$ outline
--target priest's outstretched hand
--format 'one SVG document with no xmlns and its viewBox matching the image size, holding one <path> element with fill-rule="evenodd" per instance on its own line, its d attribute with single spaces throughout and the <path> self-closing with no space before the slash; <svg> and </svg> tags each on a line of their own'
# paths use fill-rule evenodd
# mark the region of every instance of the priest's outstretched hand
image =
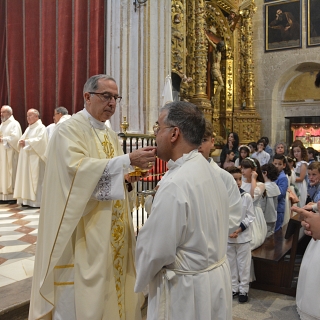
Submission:
<svg viewBox="0 0 320 320">
<path fill-rule="evenodd" d="M 146 147 L 135 150 L 129 154 L 130 160 L 130 165 L 140 167 L 138 168 L 145 169 L 151 169 L 155 162 L 156 152 L 156 147 Z"/>
</svg>

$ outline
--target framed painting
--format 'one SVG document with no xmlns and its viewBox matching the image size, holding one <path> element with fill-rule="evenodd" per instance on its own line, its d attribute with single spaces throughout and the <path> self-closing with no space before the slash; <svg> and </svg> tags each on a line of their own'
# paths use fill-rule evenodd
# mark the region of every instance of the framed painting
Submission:
<svg viewBox="0 0 320 320">
<path fill-rule="evenodd" d="M 292 0 L 290 1 L 284 1 L 265 4 L 265 52 L 280 50 L 297 48 L 301 48 L 301 0 Z"/>
<path fill-rule="evenodd" d="M 307 46 L 316 46 L 320 45 L 320 0 L 307 0 Z"/>
</svg>

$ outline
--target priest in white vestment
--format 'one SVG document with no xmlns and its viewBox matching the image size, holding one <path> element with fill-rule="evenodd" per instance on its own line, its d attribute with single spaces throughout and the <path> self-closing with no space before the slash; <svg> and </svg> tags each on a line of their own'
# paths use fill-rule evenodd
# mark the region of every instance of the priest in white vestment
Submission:
<svg viewBox="0 0 320 320">
<path fill-rule="evenodd" d="M 18 142 L 22 134 L 20 125 L 18 121 L 16 121 L 12 113 L 12 109 L 9 105 L 4 105 L 1 109 L 0 141 L 0 200 L 9 201 L 13 200 L 13 194 L 19 153 L 18 152 Z"/>
<path fill-rule="evenodd" d="M 27 121 L 29 125 L 20 139 L 18 143 L 19 155 L 14 193 L 13 197 L 17 200 L 17 204 L 33 207 L 40 207 L 42 191 L 42 185 L 45 167 L 44 156 L 48 142 L 46 128 L 39 117 L 39 111 L 35 109 L 29 109 L 27 112 Z"/>
<path fill-rule="evenodd" d="M 41 206 L 34 272 L 30 304 L 29 319 L 56 319 L 71 320 L 82 319 L 99 320 L 103 319 L 122 320 L 141 320 L 141 310 L 142 296 L 133 292 L 136 274 L 134 264 L 135 236 L 130 211 L 131 182 L 137 181 L 137 177 L 131 177 L 127 174 L 131 165 L 146 169 L 151 168 L 155 161 L 155 147 L 142 148 L 124 156 L 116 133 L 104 124 L 115 112 L 117 103 L 121 100 L 115 80 L 107 75 L 97 75 L 89 78 L 84 87 L 84 98 L 85 108 L 57 127 L 48 146 L 48 155 Z"/>
<path fill-rule="evenodd" d="M 54 123 L 51 124 L 46 127 L 48 136 L 48 140 L 50 140 L 54 131 L 55 131 L 57 125 L 58 125 L 67 120 L 72 116 L 68 114 L 68 110 L 64 107 L 60 106 L 61 107 L 55 108 L 53 117 Z"/>
<path fill-rule="evenodd" d="M 201 142 L 205 129 L 205 118 L 198 108 L 190 103 L 178 101 L 167 104 L 161 109 L 155 129 L 158 158 L 168 162 L 168 171 L 160 182 L 153 202 L 150 216 L 139 232 L 136 251 L 136 260 L 137 276 L 135 291 L 140 292 L 149 284 L 148 314 L 146 319 L 164 319 L 203 320 L 215 319 L 232 320 L 232 294 L 230 269 L 226 258 L 227 240 L 229 229 L 229 202 L 226 188 L 218 172 L 212 168 L 205 158 L 199 153 L 197 149 Z"/>
</svg>

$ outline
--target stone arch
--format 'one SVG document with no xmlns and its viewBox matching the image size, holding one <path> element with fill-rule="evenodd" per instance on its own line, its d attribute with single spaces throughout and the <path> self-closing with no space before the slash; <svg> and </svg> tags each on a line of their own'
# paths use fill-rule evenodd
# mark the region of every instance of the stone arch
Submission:
<svg viewBox="0 0 320 320">
<path fill-rule="evenodd" d="M 284 64 L 289 67 L 286 69 L 282 67 L 277 74 L 278 76 L 274 78 L 274 84 L 271 90 L 271 97 L 269 115 L 263 117 L 263 121 L 267 124 L 270 123 L 269 129 L 270 131 L 263 134 L 268 136 L 273 143 L 280 140 L 288 141 L 286 126 L 285 117 L 302 116 L 320 116 L 320 112 L 319 108 L 320 104 L 320 99 L 310 99 L 305 95 L 301 94 L 301 97 L 291 101 L 285 99 L 291 84 L 292 84 L 304 74 L 309 73 L 311 77 L 315 77 L 320 70 L 320 63 L 316 61 L 308 61 L 297 63 L 296 57 L 292 57 L 292 59 L 288 59 Z"/>
</svg>

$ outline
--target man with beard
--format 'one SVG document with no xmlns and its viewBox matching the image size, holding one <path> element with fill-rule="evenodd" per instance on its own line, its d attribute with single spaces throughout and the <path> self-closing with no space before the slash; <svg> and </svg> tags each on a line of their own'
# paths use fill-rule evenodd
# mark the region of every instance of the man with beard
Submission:
<svg viewBox="0 0 320 320">
<path fill-rule="evenodd" d="M 280 9 L 278 9 L 276 13 L 276 19 L 272 21 L 269 25 L 270 28 L 280 30 L 280 34 L 279 41 L 284 41 L 295 40 L 299 39 L 300 35 L 300 28 L 299 24 L 294 17 L 291 12 L 284 12 Z M 273 42 L 277 42 L 275 41 L 270 41 Z"/>
<path fill-rule="evenodd" d="M 18 161 L 19 154 L 18 147 L 18 141 L 22 134 L 21 129 L 19 122 L 15 120 L 13 116 L 13 112 L 11 107 L 7 105 L 3 105 L 1 109 L 1 115 L 0 136 L 0 161 L 1 165 L 0 170 L 0 200 L 8 201 L 13 202 L 13 193 L 16 174 L 16 170 Z"/>
</svg>

